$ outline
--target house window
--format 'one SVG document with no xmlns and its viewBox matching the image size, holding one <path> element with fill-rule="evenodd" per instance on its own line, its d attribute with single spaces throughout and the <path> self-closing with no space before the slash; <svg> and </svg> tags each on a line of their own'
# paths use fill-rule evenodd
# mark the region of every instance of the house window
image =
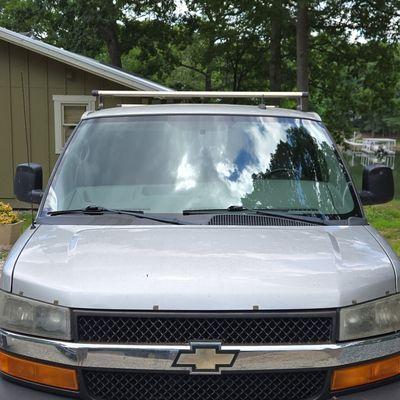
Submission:
<svg viewBox="0 0 400 400">
<path fill-rule="evenodd" d="M 62 149 L 75 127 L 79 122 L 83 113 L 86 111 L 95 110 L 95 97 L 91 96 L 61 95 L 53 95 L 54 107 L 55 137 L 55 153 L 60 154 Z"/>
</svg>

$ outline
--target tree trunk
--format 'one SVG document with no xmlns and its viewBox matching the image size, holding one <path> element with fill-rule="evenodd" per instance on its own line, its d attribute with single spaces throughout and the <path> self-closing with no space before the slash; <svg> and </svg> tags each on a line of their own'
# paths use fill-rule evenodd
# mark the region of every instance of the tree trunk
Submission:
<svg viewBox="0 0 400 400">
<path fill-rule="evenodd" d="M 281 27 L 282 23 L 282 2 L 279 0 L 274 0 L 272 4 L 271 27 L 270 52 L 269 74 L 270 88 L 271 91 L 280 91 L 282 82 L 281 81 L 281 72 L 282 58 L 281 49 L 282 31 Z"/>
<path fill-rule="evenodd" d="M 208 68 L 207 68 L 205 76 L 205 91 L 212 91 L 212 70 Z"/>
<path fill-rule="evenodd" d="M 116 67 L 120 68 L 122 67 L 121 56 L 121 50 L 117 32 L 116 26 L 106 26 L 101 28 L 102 33 L 107 46 L 107 48 L 109 55 L 111 64 Z"/>
<path fill-rule="evenodd" d="M 298 0 L 297 20 L 296 29 L 297 76 L 297 87 L 298 91 L 309 92 L 309 17 L 308 13 L 309 9 L 309 4 L 308 0 Z M 307 99 L 303 99 L 303 105 L 304 109 L 308 109 L 308 103 Z"/>
<path fill-rule="evenodd" d="M 204 59 L 205 63 L 205 90 L 208 91 L 212 91 L 212 78 L 213 68 L 214 68 L 212 65 L 214 60 L 215 54 L 215 38 L 211 36 L 208 40 L 208 43 Z M 207 14 L 210 21 L 212 20 L 212 16 Z"/>
</svg>

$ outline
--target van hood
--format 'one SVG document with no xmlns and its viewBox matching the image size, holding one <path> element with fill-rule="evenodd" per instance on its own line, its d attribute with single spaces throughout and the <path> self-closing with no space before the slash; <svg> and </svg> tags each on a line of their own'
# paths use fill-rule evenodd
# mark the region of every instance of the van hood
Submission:
<svg viewBox="0 0 400 400">
<path fill-rule="evenodd" d="M 388 257 L 372 234 L 363 226 L 260 227 L 192 226 L 73 226 L 41 225 L 31 237 L 19 257 L 13 270 L 12 291 L 28 297 L 73 308 L 128 310 L 151 310 L 157 307 L 161 310 L 250 310 L 256 307 L 267 310 L 332 308 L 381 297 L 396 290 L 394 269 Z"/>
</svg>

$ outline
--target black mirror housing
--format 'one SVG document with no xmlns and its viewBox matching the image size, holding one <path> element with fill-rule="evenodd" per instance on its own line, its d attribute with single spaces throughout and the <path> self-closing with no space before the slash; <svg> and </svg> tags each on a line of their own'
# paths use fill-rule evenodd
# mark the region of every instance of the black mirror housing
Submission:
<svg viewBox="0 0 400 400">
<path fill-rule="evenodd" d="M 374 164 L 364 168 L 363 174 L 362 189 L 360 193 L 360 197 L 363 205 L 367 205 L 382 204 L 393 200 L 394 196 L 394 185 L 393 172 L 391 168 L 380 164 Z"/>
<path fill-rule="evenodd" d="M 43 194 L 42 188 L 43 186 L 43 179 L 42 168 L 39 164 L 31 163 L 25 163 L 17 165 L 16 170 L 14 181 L 14 193 L 18 200 L 25 202 L 39 204 L 41 201 Z"/>
</svg>

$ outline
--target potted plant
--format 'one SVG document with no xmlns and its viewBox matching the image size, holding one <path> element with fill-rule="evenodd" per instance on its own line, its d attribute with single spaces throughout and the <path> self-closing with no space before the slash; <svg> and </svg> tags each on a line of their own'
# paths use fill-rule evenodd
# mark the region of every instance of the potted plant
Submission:
<svg viewBox="0 0 400 400">
<path fill-rule="evenodd" d="M 14 212 L 11 206 L 7 204 L 0 202 L 0 250 L 9 250 L 21 234 L 23 221 L 19 220 L 16 212 Z"/>
</svg>

